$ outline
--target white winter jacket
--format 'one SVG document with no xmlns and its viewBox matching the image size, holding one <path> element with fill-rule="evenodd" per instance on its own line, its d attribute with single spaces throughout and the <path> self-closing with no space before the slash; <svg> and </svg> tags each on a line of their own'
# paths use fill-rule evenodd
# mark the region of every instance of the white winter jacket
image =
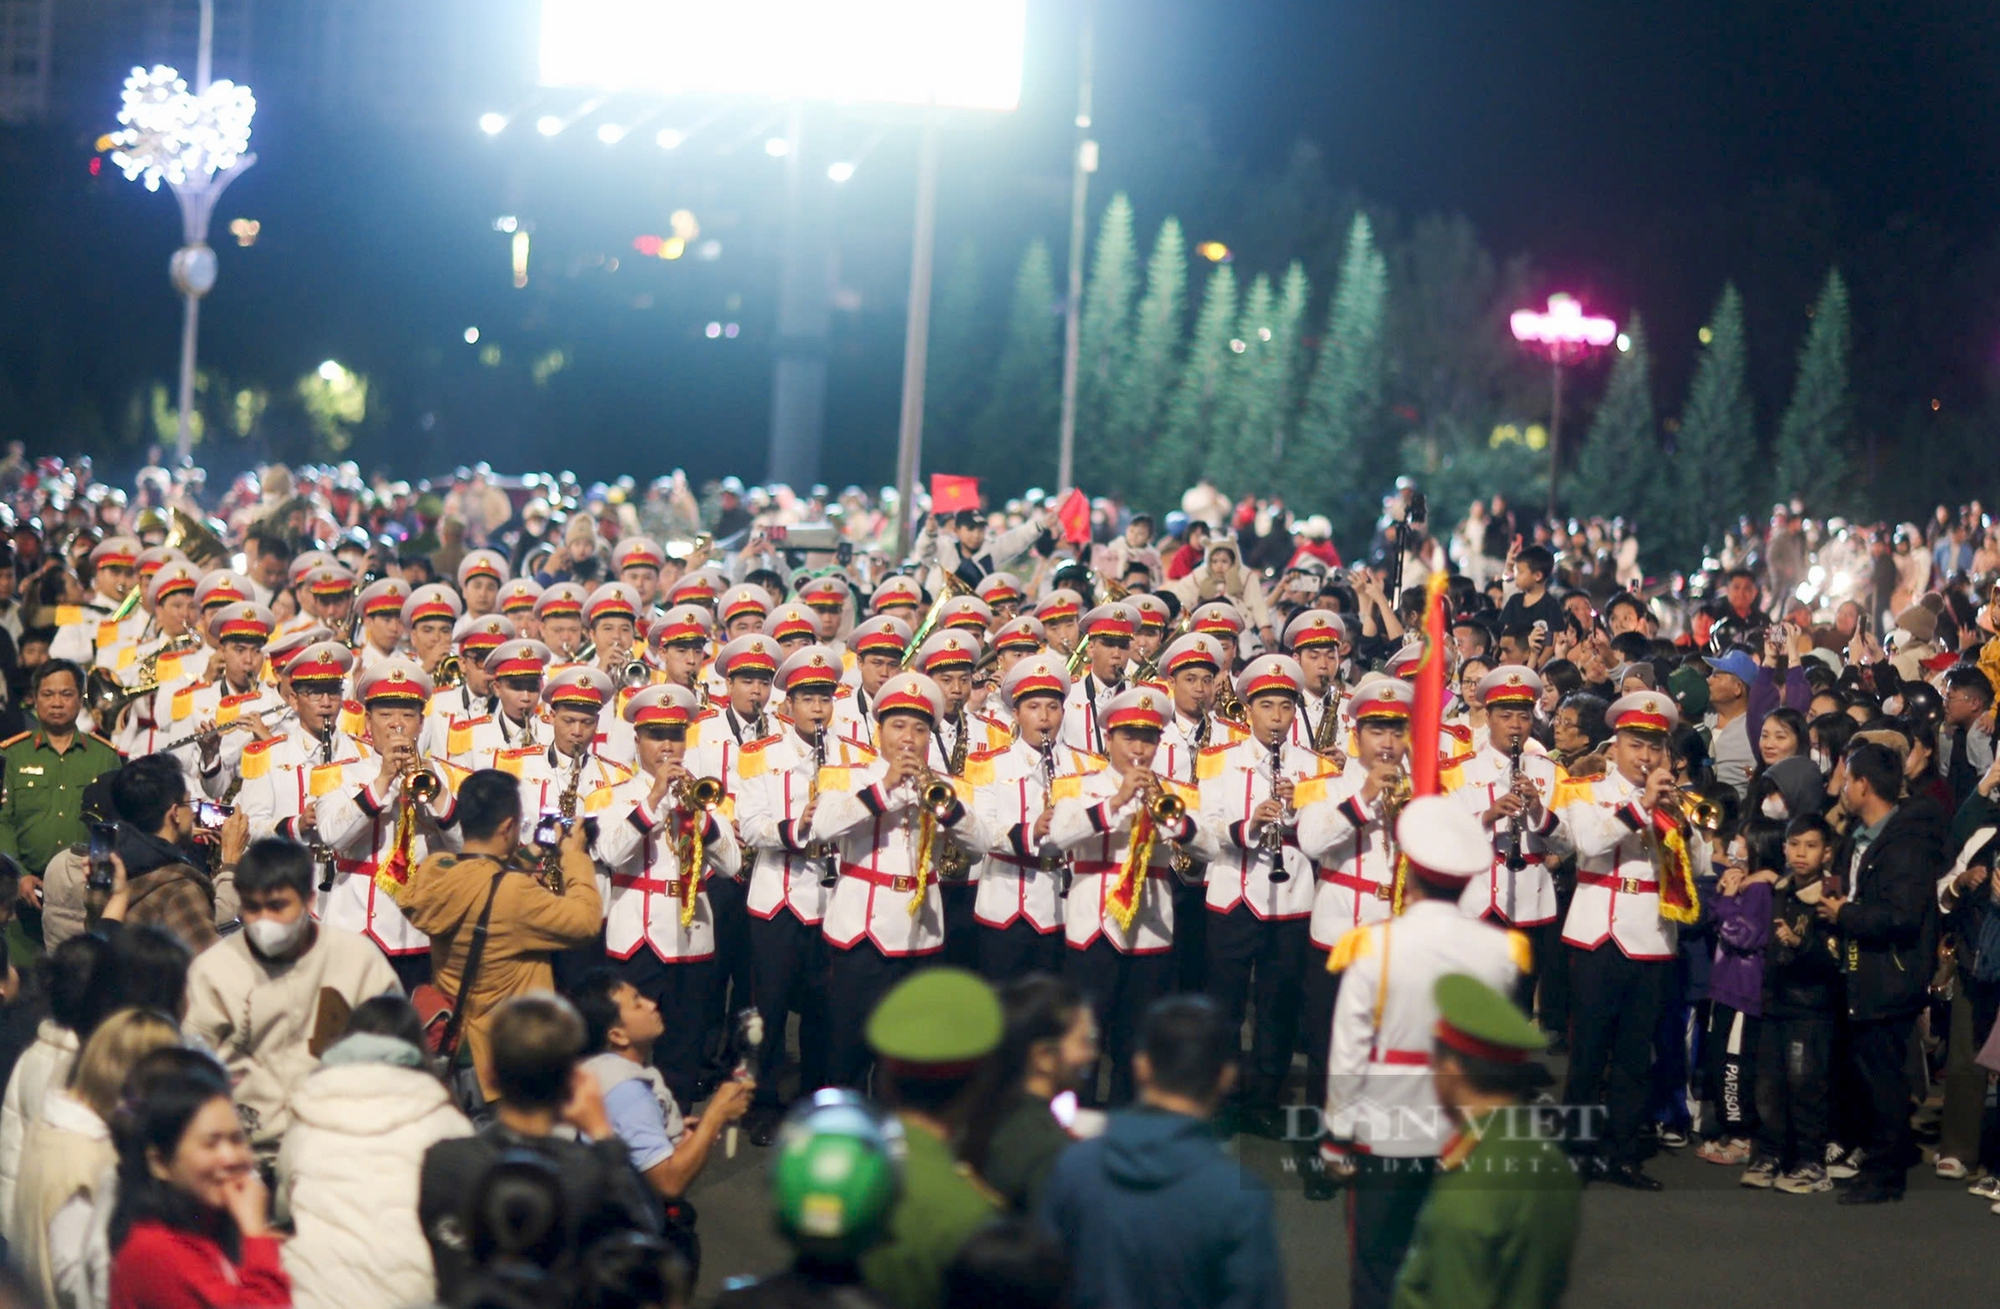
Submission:
<svg viewBox="0 0 2000 1309">
<path fill-rule="evenodd" d="M 292 1279 L 296 1309 L 390 1309 L 435 1301 L 435 1273 L 417 1213 L 420 1171 L 426 1150 L 438 1141 L 472 1134 L 471 1124 L 455 1106 L 444 1084 L 423 1070 L 387 1062 L 347 1062 L 405 1044 L 386 1037 L 355 1036 L 328 1051 L 325 1063 L 301 1083 L 290 1099 L 291 1121 L 277 1159 L 279 1215 L 289 1212 L 297 1233 L 284 1247 L 283 1262 Z"/>
<path fill-rule="evenodd" d="M 14 1201 L 23 1144 L 30 1123 L 44 1103 L 49 1089 L 64 1084 L 79 1045 L 75 1034 L 52 1019 L 41 1020 L 35 1040 L 18 1058 L 0 1101 L 0 1231 L 11 1247 L 20 1245 L 20 1235 L 13 1228 Z"/>
</svg>

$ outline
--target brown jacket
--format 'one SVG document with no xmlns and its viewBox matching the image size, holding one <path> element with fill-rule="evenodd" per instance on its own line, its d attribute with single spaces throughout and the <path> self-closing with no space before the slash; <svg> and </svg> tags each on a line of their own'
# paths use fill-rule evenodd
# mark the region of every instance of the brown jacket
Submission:
<svg viewBox="0 0 2000 1309">
<path fill-rule="evenodd" d="M 523 869 L 500 879 L 489 923 L 488 937 L 471 996 L 458 997 L 464 1012 L 463 1037 L 488 1099 L 497 1099 L 487 1054 L 488 1028 L 493 1010 L 510 998 L 533 991 L 554 989 L 553 954 L 594 940 L 604 917 L 594 864 L 586 854 L 564 855 L 565 894 L 558 898 Z M 443 852 L 427 856 L 413 873 L 399 904 L 408 923 L 431 937 L 433 984 L 456 998 L 474 928 L 483 909 L 497 866 L 491 857 Z"/>
<path fill-rule="evenodd" d="M 199 955 L 219 939 L 215 921 L 215 885 L 207 874 L 184 862 L 161 865 L 128 880 L 130 905 L 124 920 L 129 925 L 151 923 L 166 929 L 182 941 L 193 955 Z"/>
</svg>

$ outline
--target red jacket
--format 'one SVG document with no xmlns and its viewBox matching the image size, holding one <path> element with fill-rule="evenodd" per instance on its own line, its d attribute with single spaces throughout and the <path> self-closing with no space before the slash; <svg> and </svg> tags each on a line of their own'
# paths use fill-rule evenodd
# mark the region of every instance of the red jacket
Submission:
<svg viewBox="0 0 2000 1309">
<path fill-rule="evenodd" d="M 280 1240 L 269 1236 L 243 1237 L 241 1262 L 232 1265 L 219 1245 L 203 1236 L 150 1221 L 136 1222 L 113 1260 L 110 1272 L 110 1309 L 242 1309 L 249 1306 L 289 1308 L 293 1301 L 290 1280 L 280 1261 Z"/>
<path fill-rule="evenodd" d="M 1167 580 L 1178 580 L 1187 576 L 1204 561 L 1205 553 L 1188 544 L 1183 544 L 1174 553 L 1168 561 L 1166 572 Z"/>
</svg>

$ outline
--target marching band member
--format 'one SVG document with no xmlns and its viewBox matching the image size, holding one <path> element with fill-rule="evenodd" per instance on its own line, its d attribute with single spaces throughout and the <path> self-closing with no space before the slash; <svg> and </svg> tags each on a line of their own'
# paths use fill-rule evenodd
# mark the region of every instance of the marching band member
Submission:
<svg viewBox="0 0 2000 1309">
<path fill-rule="evenodd" d="M 410 657 L 430 676 L 434 678 L 438 664 L 451 649 L 454 629 L 463 611 L 463 603 L 455 591 L 441 583 L 431 583 L 415 588 L 398 609 L 401 630 L 406 634 Z"/>
<path fill-rule="evenodd" d="M 595 668 L 571 663 L 549 672 L 541 695 L 550 715 L 550 741 L 546 746 L 534 744 L 496 751 L 492 765 L 521 779 L 522 831 L 532 833 L 543 816 L 551 814 L 570 819 L 577 817 L 581 798 L 605 787 L 614 786 L 631 776 L 631 769 L 598 755 L 592 747 L 603 707 L 612 699 L 613 689 L 609 678 Z"/>
<path fill-rule="evenodd" d="M 400 656 L 406 634 L 402 616 L 404 604 L 410 598 L 412 588 L 400 578 L 389 577 L 380 579 L 362 590 L 357 600 L 360 613 L 360 623 L 355 647 L 357 679 L 367 673 L 376 665 Z"/>
<path fill-rule="evenodd" d="M 840 874 L 827 906 L 822 929 L 829 945 L 829 1080 L 836 1085 L 861 1086 L 870 1059 L 862 1028 L 876 1001 L 924 957 L 938 954 L 944 946 L 943 906 L 937 890 L 937 862 L 947 838 L 978 849 L 984 841 L 969 802 L 971 789 L 962 782 L 936 778 L 928 763 L 932 730 L 944 711 L 942 692 L 923 674 L 900 673 L 883 685 L 871 704 L 882 752 L 864 765 L 823 768 L 809 841 L 832 843 Z M 949 790 L 941 801 L 923 794 L 934 780 Z"/>
<path fill-rule="evenodd" d="M 1316 866 L 1302 1000 L 1309 1087 L 1320 1087 L 1325 1077 L 1328 1038 L 1337 980 L 1326 964 L 1336 945 L 1353 929 L 1389 919 L 1393 914 L 1397 853 L 1392 836 L 1406 770 L 1409 723 L 1415 692 L 1409 684 L 1378 675 L 1357 686 L 1351 702 L 1356 749 L 1336 778 L 1311 780 L 1295 790 L 1294 803 L 1300 814 L 1298 841 L 1301 853 Z"/>
<path fill-rule="evenodd" d="M 1012 739 L 1008 727 L 967 713 L 974 669 L 982 652 L 981 636 L 962 630 L 939 630 L 920 647 L 911 667 L 933 680 L 943 698 L 943 713 L 934 724 L 930 765 L 935 772 L 957 778 L 965 777 L 969 757 L 1001 749 Z M 954 845 L 941 858 L 940 892 L 945 910 L 946 938 L 944 962 L 961 967 L 977 967 L 977 939 L 973 930 L 973 904 L 984 852 Z"/>
<path fill-rule="evenodd" d="M 243 784 L 237 800 L 253 840 L 274 834 L 305 843 L 316 829 L 318 801 L 342 782 L 345 767 L 371 757 L 372 750 L 340 729 L 346 678 L 353 665 L 352 651 L 332 638 L 294 647 L 295 635 L 269 645 L 271 661 L 279 668 L 280 688 L 294 714 L 277 732 L 245 744 L 239 766 Z M 328 875 L 333 865 L 322 859 L 321 877 L 324 890 L 332 890 Z"/>
<path fill-rule="evenodd" d="M 482 665 L 490 685 L 491 710 L 468 721 L 454 720 L 445 734 L 445 754 L 452 763 L 471 770 L 498 767 L 497 759 L 510 751 L 545 751 L 553 739 L 552 722 L 542 703 L 543 679 L 554 655 L 539 641 L 517 638 L 503 642 L 484 653 Z M 476 652 L 470 650 L 462 658 L 472 660 Z M 482 622 L 505 622 L 499 617 Z"/>
<path fill-rule="evenodd" d="M 340 766 L 337 782 L 319 795 L 313 820 L 299 820 L 309 837 L 313 830 L 338 860 L 330 887 L 319 895 L 315 909 L 320 922 L 368 935 L 389 957 L 406 991 L 430 979 L 429 939 L 406 922 L 395 899 L 419 861 L 433 849 L 456 848 L 454 825 L 456 784 L 467 774 L 447 763 L 430 764 L 416 752 L 423 711 L 432 689 L 429 679 L 409 658 L 382 655 L 373 667 L 360 670 L 356 656 L 355 693 L 363 705 L 373 754 Z M 308 776 L 312 791 L 336 779 Z M 427 801 L 412 787 L 435 788 Z"/>
<path fill-rule="evenodd" d="M 519 637 L 541 641 L 543 637 L 535 606 L 544 590 L 538 581 L 530 577 L 510 578 L 501 584 L 496 597 L 498 612 L 514 623 Z"/>
<path fill-rule="evenodd" d="M 1158 661 L 1158 672 L 1174 709 L 1163 731 L 1160 751 L 1155 760 L 1156 770 L 1190 786 L 1198 785 L 1198 760 L 1211 746 L 1233 744 L 1247 734 L 1211 714 L 1214 686 L 1222 664 L 1221 647 L 1211 637 L 1190 632 L 1168 646 Z"/>
<path fill-rule="evenodd" d="M 659 684 L 634 693 L 623 712 L 636 734 L 638 771 L 615 785 L 592 791 L 585 808 L 597 823 L 596 850 L 608 873 L 605 900 L 605 947 L 623 979 L 659 1006 L 665 1030 L 654 1046 L 654 1061 L 685 1114 L 693 1109 L 709 1009 L 716 982 L 717 946 L 710 878 L 736 879 L 740 870 L 740 852 L 730 824 L 716 813 L 714 804 L 697 804 L 692 791 L 696 775 L 686 767 L 687 736 L 695 699 L 684 687 Z"/>
<path fill-rule="evenodd" d="M 554 652 L 559 665 L 573 663 L 584 642 L 584 606 L 588 596 L 581 586 L 574 583 L 562 582 L 551 585 L 540 592 L 533 605 L 533 614 L 539 630 L 538 638 Z"/>
<path fill-rule="evenodd" d="M 1618 699 L 1605 712 L 1614 735 L 1604 750 L 1612 767 L 1605 775 L 1565 779 L 1550 802 L 1577 857 L 1577 887 L 1561 934 L 1569 955 L 1574 1033 L 1565 1104 L 1606 1104 L 1608 1139 L 1594 1175 L 1631 1190 L 1658 1191 L 1662 1184 L 1642 1169 L 1640 1131 L 1646 1115 L 1653 1036 L 1674 984 L 1679 924 L 1699 918 L 1692 870 L 1708 867 L 1709 848 L 1702 832 L 1679 822 L 1670 736 L 1680 717 L 1671 696 L 1644 690 Z"/>
<path fill-rule="evenodd" d="M 1483 677 L 1475 690 L 1487 713 L 1489 737 L 1472 755 L 1445 771 L 1442 784 L 1491 834 L 1496 855 L 1487 875 L 1472 881 L 1461 907 L 1468 915 L 1522 930 L 1535 947 L 1532 965 L 1523 969 L 1521 1008 L 1532 1015 L 1536 969 L 1558 945 L 1558 901 L 1547 859 L 1567 853 L 1558 840 L 1562 831 L 1551 805 L 1561 773 L 1547 754 L 1526 749 L 1543 683 L 1539 675 L 1523 665 L 1501 665 Z"/>
<path fill-rule="evenodd" d="M 210 619 L 209 634 L 221 653 L 220 674 L 216 681 L 198 680 L 175 691 L 170 705 L 168 735 L 178 738 L 172 751 L 188 776 L 190 792 L 233 803 L 242 786 L 241 764 L 246 745 L 237 732 L 246 730 L 255 741 L 271 736 L 288 707 L 282 694 L 262 679 L 266 644 L 275 621 L 268 610 L 250 601 L 225 605 Z"/>
<path fill-rule="evenodd" d="M 871 609 L 874 616 L 896 618 L 913 632 L 921 625 L 925 603 L 924 593 L 915 579 L 905 575 L 898 574 L 886 578 L 874 591 L 871 597 Z"/>
<path fill-rule="evenodd" d="M 817 642 L 841 655 L 843 673 L 852 671 L 855 662 L 841 632 L 851 613 L 851 589 L 846 581 L 838 575 L 828 574 L 809 579 L 798 585 L 795 599 L 813 612 L 817 626 Z"/>
<path fill-rule="evenodd" d="M 1327 1162 L 1356 1168 L 1350 1213 L 1350 1303 L 1368 1309 L 1386 1309 L 1435 1168 L 1410 1162 L 1437 1158 L 1453 1134 L 1449 1118 L 1440 1111 L 1429 1066 L 1439 1023 L 1433 987 L 1446 974 L 1467 974 L 1504 993 L 1512 986 L 1526 947 L 1521 937 L 1466 918 L 1455 907 L 1468 883 L 1489 868 L 1492 854 L 1487 834 L 1459 805 L 1446 797 L 1430 796 L 1411 800 L 1396 823 L 1397 843 L 1409 859 L 1408 908 L 1401 917 L 1352 930 L 1339 941 L 1331 963 L 1344 974 L 1332 1023 L 1326 1096 Z"/>
<path fill-rule="evenodd" d="M 1136 663 L 1157 662 L 1161 652 L 1167 642 L 1167 627 L 1170 611 L 1165 601 L 1150 593 L 1141 592 L 1131 595 L 1128 600 L 1138 616 L 1138 626 L 1134 636 L 1133 657 Z"/>
<path fill-rule="evenodd" d="M 766 618 L 763 630 L 776 641 L 786 658 L 803 648 L 818 643 L 819 624 L 816 616 L 809 607 L 796 601 L 789 601 L 775 607 Z"/>
<path fill-rule="evenodd" d="M 164 739 L 161 730 L 169 724 L 169 710 L 175 692 L 199 676 L 207 660 L 195 628 L 194 596 L 199 578 L 191 565 L 179 560 L 156 569 L 144 585 L 147 611 L 158 633 L 143 641 L 122 647 L 113 657 L 116 677 L 133 695 L 119 723 L 101 725 L 124 757 L 131 759 L 154 751 Z"/>
<path fill-rule="evenodd" d="M 304 589 L 303 580 L 307 573 L 323 564 L 337 562 L 331 554 L 322 550 L 308 550 L 296 555 L 288 562 L 284 589 L 292 594 L 297 609 L 290 617 L 281 621 L 273 633 L 273 642 L 281 641 L 301 629 L 320 624 L 318 610 Z"/>
<path fill-rule="evenodd" d="M 1045 646 L 1044 632 L 1041 623 L 1031 616 L 1023 616 L 1002 624 L 995 629 L 990 638 L 994 664 L 994 685 L 980 711 L 993 720 L 1011 729 L 1014 720 L 1012 706 L 1008 703 L 1004 688 L 1005 680 L 1011 669 L 1024 659 L 1042 652 Z"/>
<path fill-rule="evenodd" d="M 705 608 L 713 617 L 718 596 L 728 587 L 728 581 L 719 568 L 705 566 L 687 572 L 669 589 L 669 607 L 692 604 Z"/>
<path fill-rule="evenodd" d="M 1213 637 L 1221 648 L 1224 662 L 1220 676 L 1229 680 L 1224 684 L 1232 687 L 1241 657 L 1241 637 L 1248 624 L 1241 610 L 1227 600 L 1218 600 L 1199 605 L 1188 618 L 1190 631 Z"/>
<path fill-rule="evenodd" d="M 327 561 L 315 565 L 300 573 L 294 589 L 301 606 L 300 613 L 293 622 L 281 628 L 280 634 L 286 636 L 310 626 L 324 626 L 335 634 L 336 639 L 347 641 L 358 624 L 355 612 L 357 582 L 353 572 L 337 561 Z"/>
<path fill-rule="evenodd" d="M 1052 786 L 1058 776 L 1072 776 L 1103 767 L 1103 761 L 1059 746 L 1057 740 L 1070 683 L 1061 660 L 1050 654 L 1037 654 L 1016 662 L 1003 679 L 1000 692 L 1010 703 L 1016 738 L 1004 745 L 972 756 L 966 772 L 975 789 L 975 810 L 991 855 L 981 873 L 974 904 L 978 970 L 997 984 L 1035 971 L 1059 973 L 1064 953 L 1063 912 L 1067 859 L 1050 837 L 1053 814 Z"/>
<path fill-rule="evenodd" d="M 732 586 L 718 598 L 716 607 L 723 640 L 727 641 L 743 635 L 763 631 L 766 617 L 775 604 L 770 593 L 761 586 L 749 583 Z"/>
<path fill-rule="evenodd" d="M 1292 744 L 1342 761 L 1342 729 L 1339 712 L 1341 693 L 1339 670 L 1348 644 L 1345 623 L 1339 614 L 1327 609 L 1309 609 L 1296 614 L 1283 630 L 1282 645 L 1299 664 L 1304 674 L 1299 713 L 1294 718 L 1290 734 Z"/>
<path fill-rule="evenodd" d="M 471 747 L 471 733 L 497 710 L 492 674 L 486 667 L 486 658 L 502 644 L 517 637 L 513 624 L 500 614 L 490 612 L 482 616 L 467 614 L 453 626 L 451 646 L 457 657 L 460 683 L 437 690 L 427 708 L 419 748 L 426 757 L 443 755 L 458 761 Z"/>
<path fill-rule="evenodd" d="M 850 693 L 837 699 L 834 712 L 834 732 L 863 745 L 869 744 L 872 734 L 873 706 L 882 686 L 899 670 L 911 636 L 911 628 L 899 618 L 878 616 L 856 626 L 847 639 L 849 650 L 855 656 L 858 681 Z"/>
<path fill-rule="evenodd" d="M 1173 977 L 1174 902 L 1165 882 L 1176 875 L 1178 862 L 1212 859 L 1215 849 L 1196 821 L 1198 792 L 1151 771 L 1171 704 L 1158 688 L 1136 687 L 1105 705 L 1103 719 L 1108 763 L 1080 775 L 1056 778 L 1050 789 L 1055 802 L 1048 839 L 1074 859 L 1071 890 L 1065 901 L 1065 977 L 1090 996 L 1112 1065 L 1111 1102 L 1122 1103 L 1132 1095 L 1131 1064 L 1140 1019 L 1149 1004 L 1169 991 Z"/>
<path fill-rule="evenodd" d="M 69 661 L 86 670 L 99 662 L 99 649 L 117 644 L 124 633 L 124 625 L 112 619 L 137 581 L 136 564 L 142 545 L 132 536 L 116 535 L 103 540 L 90 551 L 93 593 L 78 606 L 58 605 L 56 615 L 57 632 L 49 647 L 49 658 Z"/>
<path fill-rule="evenodd" d="M 631 588 L 637 596 L 641 613 L 664 607 L 661 594 L 661 574 L 666 562 L 666 554 L 658 542 L 643 534 L 621 538 L 612 549 L 612 561 L 618 581 Z"/>
<path fill-rule="evenodd" d="M 160 645 L 160 627 L 150 585 L 162 568 L 172 564 L 193 572 L 198 578 L 200 573 L 179 549 L 163 546 L 150 546 L 140 551 L 135 562 L 135 598 L 128 593 L 128 604 L 136 598 L 137 606 L 128 610 L 124 617 L 101 628 L 96 658 L 99 666 L 111 670 L 129 683 L 129 670 L 133 661 L 150 653 Z M 184 630 L 199 631 L 190 621 Z"/>
<path fill-rule="evenodd" d="M 1298 850 L 1297 784 L 1322 774 L 1323 762 L 1309 750 L 1291 744 L 1289 736 L 1305 677 L 1297 662 L 1285 655 L 1263 655 L 1252 661 L 1237 680 L 1237 695 L 1246 707 L 1251 735 L 1236 744 L 1210 747 L 1199 756 L 1201 822 L 1219 851 L 1207 870 L 1206 987 L 1222 1009 L 1230 1031 L 1240 1027 L 1254 984 L 1256 1026 L 1240 1097 L 1250 1117 L 1268 1130 L 1273 1124 L 1277 1098 L 1292 1057 L 1315 891 L 1313 863 Z"/>
<path fill-rule="evenodd" d="M 696 696 L 698 704 L 706 704 L 699 677 L 714 630 L 712 614 L 700 605 L 675 605 L 655 620 L 648 634 L 648 646 L 663 677 L 669 683 L 683 686 Z"/>
<path fill-rule="evenodd" d="M 1082 598 L 1076 591 L 1060 587 L 1048 592 L 1035 609 L 1034 617 L 1043 625 L 1046 646 L 1066 659 L 1074 650 L 1079 637 L 1079 622 L 1082 612 Z"/>
<path fill-rule="evenodd" d="M 495 550 L 482 548 L 469 551 L 460 562 L 455 574 L 459 592 L 463 597 L 466 617 L 482 617 L 498 614 L 499 589 L 507 580 L 510 569 L 506 556 Z"/>
<path fill-rule="evenodd" d="M 826 948 L 822 925 L 838 870 L 832 851 L 810 840 L 821 768 L 865 767 L 875 752 L 829 731 L 841 669 L 838 653 L 824 645 L 811 645 L 790 655 L 779 668 L 776 681 L 792 713 L 782 733 L 742 752 L 737 816 L 745 846 L 755 851 L 746 894 L 753 993 L 768 1033 L 783 1032 L 788 1011 L 800 1015 L 800 1085 L 809 1091 L 827 1080 Z M 769 1145 L 778 1125 L 778 1076 L 785 1052 L 782 1041 L 767 1040 L 761 1050 L 750 1135 L 754 1145 Z"/>
<path fill-rule="evenodd" d="M 1127 603 L 1113 602 L 1094 608 L 1080 621 L 1086 661 L 1084 673 L 1072 686 L 1066 706 L 1062 738 L 1066 747 L 1099 755 L 1106 754 L 1102 716 L 1105 707 L 1125 690 L 1125 673 L 1138 621 L 1136 611 Z"/>
<path fill-rule="evenodd" d="M 637 591 L 621 582 L 608 582 L 598 587 L 585 600 L 584 613 L 589 639 L 595 648 L 593 667 L 604 674 L 617 689 L 601 713 L 595 748 L 602 756 L 629 768 L 637 754 L 630 724 L 622 716 L 623 703 L 632 691 L 652 681 L 651 667 L 638 669 L 638 680 L 627 683 L 628 665 L 645 662 L 635 658 L 640 600 Z"/>
<path fill-rule="evenodd" d="M 972 633 L 983 646 L 994 623 L 992 610 L 984 601 L 975 596 L 954 596 L 945 600 L 939 608 L 938 631 L 960 630 Z"/>
<path fill-rule="evenodd" d="M 1018 617 L 1026 596 L 1019 578 L 1010 572 L 994 571 L 983 578 L 974 593 L 992 609 L 995 624 L 1008 624 Z"/>
</svg>

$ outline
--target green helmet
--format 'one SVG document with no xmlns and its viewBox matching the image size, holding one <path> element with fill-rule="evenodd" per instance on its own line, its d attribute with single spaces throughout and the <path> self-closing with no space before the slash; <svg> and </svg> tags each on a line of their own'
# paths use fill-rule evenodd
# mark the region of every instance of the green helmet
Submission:
<svg viewBox="0 0 2000 1309">
<path fill-rule="evenodd" d="M 777 1227 L 799 1254 L 830 1261 L 849 1261 L 857 1258 L 885 1235 L 889 1216 L 900 1194 L 906 1147 L 901 1124 L 853 1092 L 828 1088 L 793 1110 L 783 1127 L 772 1175 Z"/>
</svg>

